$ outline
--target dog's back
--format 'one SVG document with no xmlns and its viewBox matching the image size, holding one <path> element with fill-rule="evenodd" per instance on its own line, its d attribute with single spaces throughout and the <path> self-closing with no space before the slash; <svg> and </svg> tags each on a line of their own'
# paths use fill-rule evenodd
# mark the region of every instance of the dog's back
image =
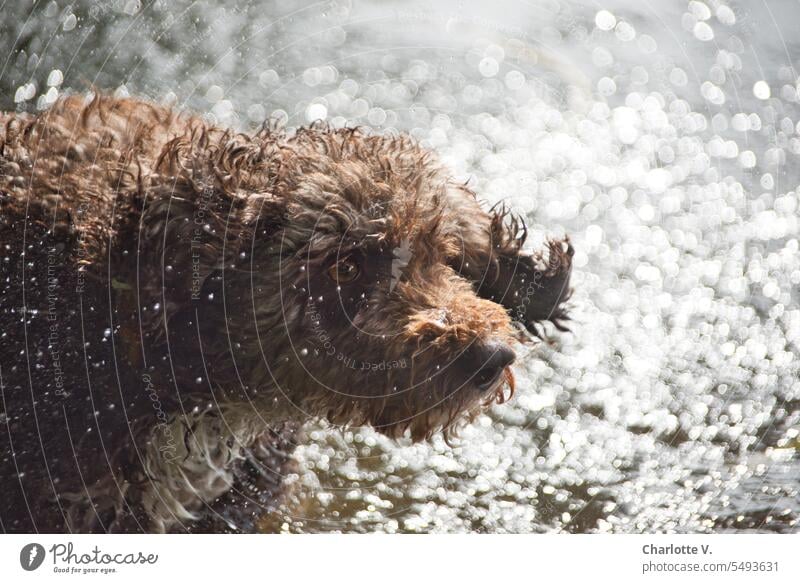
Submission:
<svg viewBox="0 0 800 583">
<path fill-rule="evenodd" d="M 0 267 L 4 288 L 0 300 L 0 368 L 4 427 L 0 435 L 0 489 L 3 493 L 2 528 L 8 532 L 65 530 L 73 500 L 90 498 L 95 506 L 87 524 L 72 526 L 104 529 L 112 503 L 107 498 L 88 495 L 105 476 L 119 475 L 129 453 L 119 451 L 137 426 L 126 419 L 144 406 L 142 395 L 124 393 L 118 375 L 126 360 L 115 355 L 112 339 L 115 318 L 102 275 L 108 263 L 107 246 L 114 229 L 115 193 L 127 191 L 119 185 L 131 180 L 125 160 L 145 135 L 131 135 L 125 118 L 133 114 L 121 100 L 114 109 L 98 100 L 88 107 L 80 97 L 64 100 L 49 112 L 38 116 L 5 116 L 0 137 L 0 242 L 4 253 Z M 127 486 L 122 479 L 109 489 L 123 492 Z M 158 115 L 152 109 L 150 124 Z"/>
<path fill-rule="evenodd" d="M 210 338 L 216 341 L 226 367 L 230 361 L 229 340 L 220 338 L 225 310 L 207 301 L 205 345 L 194 314 L 203 307 L 195 281 L 218 282 L 209 275 L 220 258 L 221 233 L 235 233 L 236 221 L 221 227 L 231 208 L 243 209 L 246 201 L 223 193 L 225 177 L 261 179 L 241 166 L 244 142 L 252 165 L 271 158 L 263 152 L 270 139 L 254 143 L 251 138 L 141 100 L 78 96 L 66 98 L 39 115 L 2 114 L 0 130 L 0 274 L 3 281 L 0 309 L 0 527 L 7 532 L 105 532 L 254 530 L 257 519 L 279 499 L 281 478 L 292 463 L 288 455 L 294 447 L 297 424 L 282 412 L 266 431 L 263 418 L 252 424 L 211 381 L 215 355 Z M 174 265 L 163 265 L 165 249 L 169 248 Z"/>
<path fill-rule="evenodd" d="M 141 101 L 102 98 L 88 99 L 69 97 L 41 115 L 4 115 L 0 134 L 0 230 L 2 293 L 0 297 L 0 377 L 2 384 L 0 439 L 0 527 L 7 532 L 82 530 L 142 531 L 150 528 L 140 520 L 146 513 L 128 496 L 132 477 L 144 458 L 145 431 L 177 405 L 166 384 L 150 378 L 146 356 L 137 351 L 138 337 L 120 343 L 119 334 L 135 335 L 137 281 L 120 281 L 119 265 L 135 261 L 138 233 L 136 221 L 144 201 L 139 199 L 142 178 L 151 173 L 167 143 L 202 123 Z"/>
</svg>

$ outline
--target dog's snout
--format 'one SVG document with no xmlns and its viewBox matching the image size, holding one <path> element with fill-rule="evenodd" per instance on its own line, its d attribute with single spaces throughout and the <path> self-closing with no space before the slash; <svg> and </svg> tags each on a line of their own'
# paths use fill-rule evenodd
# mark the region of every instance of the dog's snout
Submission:
<svg viewBox="0 0 800 583">
<path fill-rule="evenodd" d="M 473 382 L 479 390 L 486 391 L 493 387 L 506 368 L 515 361 L 515 353 L 510 347 L 500 342 L 492 341 L 490 342 L 477 342 L 472 345 L 465 355 L 467 361 L 465 364 L 469 367 Z"/>
</svg>

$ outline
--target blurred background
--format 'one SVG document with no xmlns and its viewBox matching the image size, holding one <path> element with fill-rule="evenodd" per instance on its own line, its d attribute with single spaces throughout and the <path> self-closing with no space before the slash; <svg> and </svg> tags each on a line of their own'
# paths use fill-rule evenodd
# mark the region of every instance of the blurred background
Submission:
<svg viewBox="0 0 800 583">
<path fill-rule="evenodd" d="M 517 396 L 465 429 L 452 448 L 436 437 L 430 444 L 395 443 L 366 428 L 343 432 L 314 423 L 298 453 L 291 498 L 263 525 L 268 531 L 503 532 L 616 532 L 799 531 L 800 507 L 800 265 L 798 220 L 800 141 L 800 5 L 794 0 L 742 1 L 517 1 L 473 2 L 184 0 L 40 1 L 0 0 L 0 108 L 31 112 L 49 107 L 61 94 L 99 89 L 145 97 L 198 111 L 220 123 L 248 131 L 270 118 L 293 127 L 321 118 L 333 123 L 405 130 L 439 152 L 446 163 L 489 201 L 504 200 L 528 218 L 534 246 L 548 234 L 570 233 L 576 247 L 573 333 L 520 351 Z"/>
</svg>

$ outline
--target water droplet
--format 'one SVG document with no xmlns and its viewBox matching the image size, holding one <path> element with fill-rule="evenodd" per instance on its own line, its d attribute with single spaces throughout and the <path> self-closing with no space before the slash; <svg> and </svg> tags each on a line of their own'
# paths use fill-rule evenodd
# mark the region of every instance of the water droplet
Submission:
<svg viewBox="0 0 800 583">
<path fill-rule="evenodd" d="M 524 87 L 526 80 L 524 74 L 519 71 L 513 70 L 508 72 L 505 76 L 505 84 L 508 89 L 514 91 L 518 90 Z"/>
<path fill-rule="evenodd" d="M 745 150 L 740 153 L 739 158 L 739 163 L 743 168 L 748 169 L 755 167 L 757 160 L 756 156 L 753 151 L 749 150 Z"/>
<path fill-rule="evenodd" d="M 58 69 L 53 69 L 49 74 L 47 80 L 47 85 L 51 87 L 57 87 L 61 85 L 63 81 L 63 73 Z"/>
<path fill-rule="evenodd" d="M 716 18 L 723 24 L 727 26 L 733 26 L 736 22 L 736 17 L 734 11 L 729 7 L 725 5 L 719 5 L 716 10 Z"/>
<path fill-rule="evenodd" d="M 313 103 L 308 106 L 305 113 L 307 122 L 313 122 L 319 120 L 326 120 L 328 113 L 328 109 L 324 104 L 318 103 Z"/>
<path fill-rule="evenodd" d="M 479 63 L 478 68 L 481 75 L 488 78 L 493 77 L 498 73 L 499 69 L 499 64 L 497 60 L 491 57 L 484 57 Z"/>
<path fill-rule="evenodd" d="M 606 31 L 610 31 L 615 27 L 617 22 L 615 17 L 612 13 L 607 10 L 601 10 L 596 13 L 595 19 L 595 23 L 597 27 L 601 30 Z"/>
<path fill-rule="evenodd" d="M 753 89 L 753 93 L 755 97 L 762 100 L 766 100 L 770 98 L 771 93 L 769 85 L 763 80 L 759 80 L 754 84 Z"/>
<path fill-rule="evenodd" d="M 74 29 L 77 23 L 77 18 L 74 13 L 70 13 L 65 19 L 63 23 L 63 31 L 70 31 Z"/>
<path fill-rule="evenodd" d="M 616 25 L 615 29 L 615 33 L 618 39 L 624 42 L 628 42 L 634 39 L 636 35 L 636 31 L 633 26 L 629 22 L 621 21 Z"/>
<path fill-rule="evenodd" d="M 697 39 L 705 42 L 713 40 L 714 36 L 713 31 L 709 25 L 705 22 L 700 21 L 695 24 L 693 28 L 693 33 Z"/>
</svg>

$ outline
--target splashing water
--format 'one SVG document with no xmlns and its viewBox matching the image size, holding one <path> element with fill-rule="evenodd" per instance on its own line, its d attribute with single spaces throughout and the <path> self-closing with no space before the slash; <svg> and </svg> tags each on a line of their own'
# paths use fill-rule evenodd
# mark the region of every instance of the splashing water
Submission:
<svg viewBox="0 0 800 583">
<path fill-rule="evenodd" d="M 293 126 L 323 118 L 335 126 L 353 123 L 405 130 L 439 152 L 443 160 L 490 202 L 503 200 L 524 214 L 536 235 L 570 233 L 575 245 L 574 331 L 519 357 L 517 396 L 465 429 L 452 448 L 436 437 L 431 444 L 398 444 L 367 429 L 337 431 L 318 423 L 308 428 L 309 441 L 298 449 L 298 473 L 289 476 L 293 494 L 264 527 L 294 531 L 618 531 L 797 530 L 800 517 L 800 261 L 798 235 L 800 128 L 800 77 L 792 65 L 800 51 L 791 27 L 800 15 L 798 4 L 786 1 L 757 7 L 745 2 L 582 3 L 549 0 L 477 7 L 460 3 L 344 2 L 258 4 L 251 2 L 141 3 L 42 5 L 2 41 L 9 57 L 0 76 L 4 108 L 45 109 L 66 89 L 83 90 L 90 83 L 199 109 L 212 121 L 248 129 L 270 117 Z"/>
</svg>

